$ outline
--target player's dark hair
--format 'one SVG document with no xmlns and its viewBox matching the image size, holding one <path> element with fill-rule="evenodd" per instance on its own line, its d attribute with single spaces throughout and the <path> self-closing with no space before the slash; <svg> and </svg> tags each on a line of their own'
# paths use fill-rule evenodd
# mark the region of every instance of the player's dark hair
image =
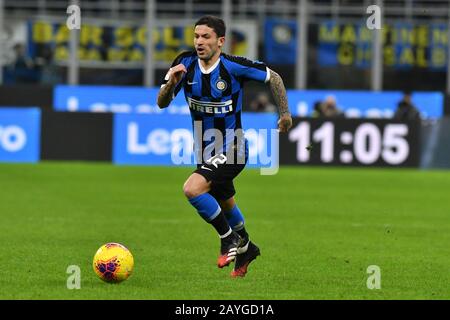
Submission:
<svg viewBox="0 0 450 320">
<path fill-rule="evenodd" d="M 225 23 L 223 20 L 218 17 L 210 15 L 207 15 L 202 17 L 196 22 L 194 28 L 198 25 L 205 25 L 213 29 L 215 33 L 216 33 L 218 37 L 224 37 L 226 32 L 226 28 Z"/>
</svg>

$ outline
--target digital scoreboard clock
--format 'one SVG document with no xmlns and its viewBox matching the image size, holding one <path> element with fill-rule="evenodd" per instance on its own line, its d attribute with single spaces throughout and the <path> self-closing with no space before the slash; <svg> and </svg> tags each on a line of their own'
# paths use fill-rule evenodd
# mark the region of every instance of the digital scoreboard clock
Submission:
<svg viewBox="0 0 450 320">
<path fill-rule="evenodd" d="M 419 165 L 419 122 L 401 122 L 383 119 L 332 119 L 317 119 L 295 118 L 291 129 L 286 135 L 280 135 L 280 163 L 285 164 L 337 165 L 380 166 L 408 166 L 413 167 Z"/>
</svg>

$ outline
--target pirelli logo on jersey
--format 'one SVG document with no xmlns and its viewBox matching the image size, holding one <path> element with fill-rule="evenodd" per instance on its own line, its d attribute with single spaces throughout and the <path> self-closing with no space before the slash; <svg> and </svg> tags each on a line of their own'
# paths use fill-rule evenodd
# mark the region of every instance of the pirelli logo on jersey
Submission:
<svg viewBox="0 0 450 320">
<path fill-rule="evenodd" d="M 226 101 L 220 102 L 201 101 L 187 97 L 188 101 L 189 107 L 192 110 L 205 113 L 214 114 L 225 114 L 233 111 L 233 104 L 231 99 Z"/>
</svg>

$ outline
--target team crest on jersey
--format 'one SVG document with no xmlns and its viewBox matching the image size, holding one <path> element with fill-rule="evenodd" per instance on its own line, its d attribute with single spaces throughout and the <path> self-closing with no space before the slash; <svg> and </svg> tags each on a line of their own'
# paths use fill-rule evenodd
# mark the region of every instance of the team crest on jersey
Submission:
<svg viewBox="0 0 450 320">
<path fill-rule="evenodd" d="M 227 88 L 227 84 L 224 80 L 220 79 L 216 82 L 216 88 L 219 90 L 223 91 Z"/>
</svg>

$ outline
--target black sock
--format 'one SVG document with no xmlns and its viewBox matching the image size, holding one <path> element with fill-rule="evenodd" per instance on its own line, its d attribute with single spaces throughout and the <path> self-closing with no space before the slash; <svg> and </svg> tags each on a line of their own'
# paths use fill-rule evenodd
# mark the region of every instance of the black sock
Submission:
<svg viewBox="0 0 450 320">
<path fill-rule="evenodd" d="M 230 227 L 227 220 L 226 219 L 224 213 L 221 211 L 217 217 L 210 221 L 210 224 L 215 228 L 219 235 L 219 236 L 223 236 L 224 235 L 230 231 Z"/>
<path fill-rule="evenodd" d="M 243 227 L 243 228 L 237 231 L 236 232 L 240 235 L 243 240 L 243 244 L 246 244 L 248 242 L 249 238 L 249 236 L 245 229 L 245 227 Z"/>
</svg>

